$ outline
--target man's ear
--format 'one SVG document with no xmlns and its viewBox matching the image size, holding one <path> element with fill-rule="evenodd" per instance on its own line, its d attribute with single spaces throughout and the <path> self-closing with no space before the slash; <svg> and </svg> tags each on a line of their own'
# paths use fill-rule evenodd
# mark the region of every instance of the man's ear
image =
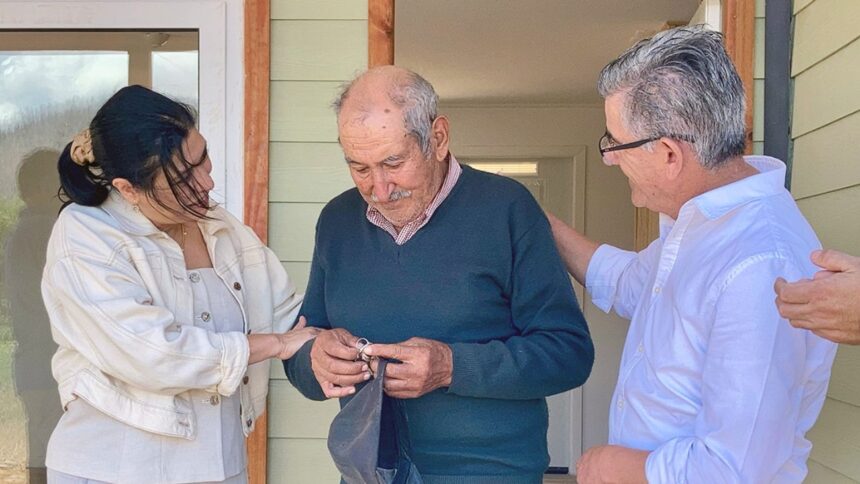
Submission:
<svg viewBox="0 0 860 484">
<path fill-rule="evenodd" d="M 126 201 L 133 205 L 138 205 L 140 202 L 140 196 L 139 192 L 127 179 L 121 178 L 116 178 L 110 183 L 123 197 Z"/>
<path fill-rule="evenodd" d="M 449 122 L 446 116 L 440 114 L 433 122 L 431 126 L 431 143 L 436 161 L 443 161 L 447 158 L 449 149 Z"/>
<path fill-rule="evenodd" d="M 665 175 L 668 180 L 675 180 L 680 175 L 685 163 L 690 161 L 682 145 L 676 140 L 664 137 L 659 140 L 664 163 Z"/>
</svg>

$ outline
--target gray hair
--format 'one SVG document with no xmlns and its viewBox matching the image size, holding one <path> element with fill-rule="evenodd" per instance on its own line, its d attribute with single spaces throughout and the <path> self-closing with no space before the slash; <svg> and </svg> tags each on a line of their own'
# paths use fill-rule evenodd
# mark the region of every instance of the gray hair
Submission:
<svg viewBox="0 0 860 484">
<path fill-rule="evenodd" d="M 603 98 L 619 92 L 626 93 L 622 117 L 625 126 L 637 136 L 645 138 L 666 136 L 691 141 L 701 165 L 707 168 L 716 168 L 729 159 L 743 154 L 746 142 L 745 109 L 746 103 L 742 83 L 724 47 L 722 34 L 698 26 L 671 29 L 639 42 L 602 69 L 598 82 L 598 91 Z"/>
<path fill-rule="evenodd" d="M 416 139 L 421 150 L 425 157 L 431 156 L 431 127 L 438 114 L 437 111 L 438 97 L 432 85 L 425 79 L 416 73 L 402 68 L 397 68 L 403 75 L 395 76 L 390 88 L 388 95 L 392 102 L 402 110 L 404 125 L 407 132 Z M 352 88 L 363 76 L 391 67 L 387 66 L 366 71 L 360 74 L 342 86 L 339 94 L 331 105 L 338 116 L 343 105 L 349 96 Z"/>
</svg>

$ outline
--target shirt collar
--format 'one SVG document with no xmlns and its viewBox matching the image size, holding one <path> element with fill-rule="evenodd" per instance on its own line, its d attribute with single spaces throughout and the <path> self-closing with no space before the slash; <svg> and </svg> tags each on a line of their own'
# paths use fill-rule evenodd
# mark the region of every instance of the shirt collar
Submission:
<svg viewBox="0 0 860 484">
<path fill-rule="evenodd" d="M 767 156 L 752 155 L 743 157 L 745 162 L 760 172 L 701 194 L 687 201 L 680 209 L 679 216 L 695 208 L 705 217 L 710 220 L 718 218 L 731 210 L 748 202 L 777 194 L 784 191 L 786 167 L 783 162 L 775 158 Z M 665 238 L 673 228 L 676 220 L 663 213 L 659 213 L 659 228 L 660 238 Z"/>
<path fill-rule="evenodd" d="M 786 165 L 778 159 L 766 156 L 745 156 L 744 161 L 760 172 L 701 194 L 688 201 L 685 205 L 693 203 L 706 218 L 713 219 L 718 218 L 733 209 L 748 202 L 774 195 L 785 191 L 784 187 L 786 171 Z"/>
</svg>

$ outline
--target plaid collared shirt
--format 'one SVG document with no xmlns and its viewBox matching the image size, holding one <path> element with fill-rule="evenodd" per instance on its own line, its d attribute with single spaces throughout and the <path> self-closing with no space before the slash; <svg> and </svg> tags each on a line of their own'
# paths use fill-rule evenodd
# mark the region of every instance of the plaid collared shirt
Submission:
<svg viewBox="0 0 860 484">
<path fill-rule="evenodd" d="M 402 227 L 399 233 L 393 224 L 383 216 L 381 212 L 369 204 L 366 214 L 368 220 L 373 224 L 389 233 L 394 238 L 396 245 L 402 245 L 412 238 L 418 231 L 428 223 L 431 217 L 436 210 L 447 197 L 455 185 L 462 171 L 462 169 L 453 155 L 449 155 L 449 161 L 448 172 L 439 191 L 423 213 L 419 215 L 416 219 Z"/>
</svg>

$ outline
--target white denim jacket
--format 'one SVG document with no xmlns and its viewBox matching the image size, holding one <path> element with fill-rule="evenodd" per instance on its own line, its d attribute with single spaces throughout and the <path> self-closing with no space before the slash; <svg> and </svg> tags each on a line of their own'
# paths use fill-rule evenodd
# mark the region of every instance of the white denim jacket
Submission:
<svg viewBox="0 0 860 484">
<path fill-rule="evenodd" d="M 246 436 L 265 409 L 270 365 L 269 360 L 248 366 L 249 348 L 245 334 L 238 332 L 216 333 L 194 325 L 192 291 L 181 248 L 113 190 L 107 200 L 97 208 L 72 204 L 63 210 L 56 222 L 48 246 L 41 290 L 51 322 L 53 338 L 60 346 L 51 363 L 63 406 L 78 397 L 106 414 L 133 427 L 163 435 L 195 439 L 196 422 L 187 391 L 197 389 L 228 396 L 239 390 L 243 426 Z M 294 325 L 302 299 L 276 256 L 245 226 L 226 211 L 218 207 L 208 213 L 212 219 L 198 222 L 216 273 L 230 289 L 243 311 L 245 333 L 283 332 Z"/>
</svg>

